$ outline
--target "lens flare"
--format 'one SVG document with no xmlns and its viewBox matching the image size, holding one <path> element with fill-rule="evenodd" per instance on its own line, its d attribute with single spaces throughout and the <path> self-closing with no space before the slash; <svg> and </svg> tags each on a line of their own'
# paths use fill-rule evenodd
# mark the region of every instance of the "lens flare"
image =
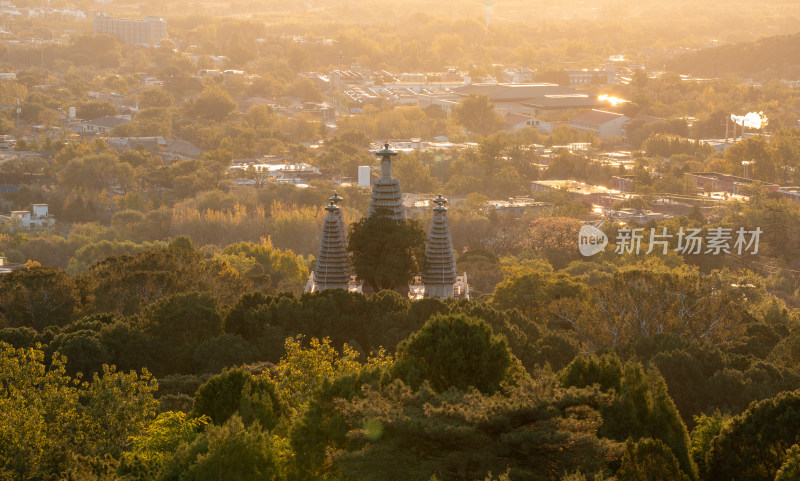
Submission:
<svg viewBox="0 0 800 481">
<path fill-rule="evenodd" d="M 743 116 L 738 116 L 734 114 L 731 115 L 731 120 L 738 125 L 749 128 L 760 129 L 767 125 L 768 121 L 767 117 L 765 116 L 763 112 L 750 112 Z"/>
<path fill-rule="evenodd" d="M 626 103 L 630 101 L 623 99 L 605 94 L 603 94 L 598 97 L 598 100 L 603 101 L 609 102 L 612 106 L 615 106 L 622 103 Z"/>
</svg>

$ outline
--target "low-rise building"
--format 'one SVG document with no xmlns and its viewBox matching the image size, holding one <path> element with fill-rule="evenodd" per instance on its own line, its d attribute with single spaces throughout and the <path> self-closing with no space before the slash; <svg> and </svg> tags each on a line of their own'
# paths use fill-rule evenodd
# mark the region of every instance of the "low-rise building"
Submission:
<svg viewBox="0 0 800 481">
<path fill-rule="evenodd" d="M 176 160 L 196 159 L 200 157 L 202 150 L 186 140 L 157 137 L 115 137 L 107 139 L 108 146 L 120 152 L 130 150 L 143 149 L 155 155 L 159 155 L 165 161 L 170 162 Z"/>
<path fill-rule="evenodd" d="M 130 116 L 106 116 L 87 121 L 83 124 L 83 132 L 86 133 L 96 135 L 109 135 L 115 127 L 127 123 L 131 120 Z"/>
<path fill-rule="evenodd" d="M 464 82 L 465 78 L 458 70 L 458 69 L 454 67 L 448 67 L 446 71 L 441 74 L 441 82 Z"/>
<path fill-rule="evenodd" d="M 426 74 L 422 73 L 400 73 L 397 79 L 401 82 L 413 83 L 417 83 L 422 84 L 427 83 L 427 78 Z"/>
<path fill-rule="evenodd" d="M 783 186 L 778 189 L 777 192 L 786 198 L 793 202 L 800 203 L 800 186 Z"/>
<path fill-rule="evenodd" d="M 432 106 L 436 106 L 449 116 L 461 102 L 462 97 L 449 90 L 439 89 L 424 89 L 417 95 L 417 104 L 419 108 L 424 110 Z"/>
<path fill-rule="evenodd" d="M 504 128 L 510 131 L 514 131 L 530 127 L 537 127 L 538 121 L 537 119 L 529 115 L 514 113 L 510 113 L 505 116 L 504 123 Z"/>
<path fill-rule="evenodd" d="M 634 182 L 634 175 L 620 175 L 618 176 L 612 176 L 611 178 L 614 182 L 620 192 L 630 192 L 633 190 Z"/>
<path fill-rule="evenodd" d="M 588 205 L 597 204 L 608 204 L 613 195 L 620 192 L 605 187 L 592 185 L 572 180 L 540 180 L 531 182 L 531 190 L 532 194 L 539 192 L 546 192 L 556 190 L 563 190 L 569 193 L 573 199 L 579 200 Z"/>
<path fill-rule="evenodd" d="M 305 163 L 259 163 L 247 161 L 234 161 L 234 165 L 228 168 L 228 173 L 233 173 L 240 174 L 244 171 L 249 171 L 259 180 L 251 183 L 254 184 L 262 183 L 267 180 L 279 183 L 300 184 L 304 184 L 313 179 L 322 177 L 320 169 Z"/>
<path fill-rule="evenodd" d="M 496 110 L 502 115 L 509 113 L 518 113 L 536 116 L 544 112 L 586 109 L 597 107 L 600 103 L 597 97 L 586 92 L 567 87 L 549 83 L 475 83 L 453 89 L 454 93 L 462 97 L 466 97 L 470 95 L 484 95 L 494 104 Z"/>
<path fill-rule="evenodd" d="M 334 89 L 340 90 L 344 90 L 349 86 L 366 86 L 367 81 L 366 76 L 359 72 L 356 72 L 352 70 L 334 70 L 329 74 L 331 85 Z"/>
<path fill-rule="evenodd" d="M 6 223 L 13 230 L 19 229 L 27 231 L 36 231 L 49 230 L 53 228 L 55 224 L 55 220 L 53 216 L 49 214 L 48 204 L 33 204 L 32 210 L 16 211 L 11 211 L 9 215 L 0 215 L 0 222 Z"/>
<path fill-rule="evenodd" d="M 708 145 L 714 149 L 716 153 L 724 153 L 727 149 L 735 144 L 738 140 L 735 138 L 731 139 L 701 139 L 697 142 Z"/>
<path fill-rule="evenodd" d="M 5 257 L 0 256 L 0 275 L 7 274 L 15 270 L 22 269 L 26 268 L 25 264 L 21 264 L 9 263 Z"/>
<path fill-rule="evenodd" d="M 99 15 L 94 18 L 94 35 L 103 34 L 112 35 L 124 43 L 131 45 L 139 45 L 143 44 L 151 47 L 159 44 L 161 40 L 167 38 L 167 24 L 162 18 L 156 17 L 144 17 L 140 20 L 121 18 L 115 18 L 103 15 Z"/>
<path fill-rule="evenodd" d="M 518 83 L 533 82 L 533 73 L 528 67 L 508 67 L 503 69 L 500 76 L 503 83 Z"/>
<path fill-rule="evenodd" d="M 322 121 L 335 119 L 335 109 L 329 104 L 324 102 L 322 103 L 305 102 L 289 108 L 289 111 L 305 119 L 323 120 Z"/>
<path fill-rule="evenodd" d="M 747 195 L 748 191 L 759 186 L 767 191 L 774 192 L 778 191 L 781 187 L 777 184 L 760 182 L 755 180 L 722 173 L 712 172 L 690 172 L 685 174 L 687 178 L 691 180 L 697 188 L 705 192 L 721 192 L 734 195 Z"/>
<path fill-rule="evenodd" d="M 457 96 L 446 100 L 454 100 L 456 105 L 469 95 L 487 96 L 499 114 L 503 116 L 513 113 L 534 116 L 540 115 L 546 111 L 590 108 L 599 105 L 597 99 L 584 92 L 580 92 L 568 87 L 561 87 L 555 84 L 505 83 L 489 83 L 485 82 L 453 86 L 451 93 Z M 420 106 L 424 108 L 423 104 L 424 100 L 420 98 Z"/>
<path fill-rule="evenodd" d="M 649 210 L 626 208 L 615 211 L 608 210 L 604 214 L 611 220 L 617 222 L 644 224 L 650 221 L 659 221 L 671 218 L 672 216 L 667 214 L 656 212 Z"/>
<path fill-rule="evenodd" d="M 591 69 L 570 69 L 565 71 L 570 86 L 577 87 L 593 84 L 603 84 L 612 85 L 616 83 L 616 68 L 612 67 L 600 69 L 599 68 Z"/>
<path fill-rule="evenodd" d="M 593 110 L 582 113 L 570 119 L 569 125 L 574 128 L 590 132 L 600 138 L 611 136 L 618 136 L 624 139 L 625 133 L 625 124 L 631 119 L 623 114 L 594 109 Z"/>
<path fill-rule="evenodd" d="M 538 213 L 548 208 L 551 204 L 547 202 L 539 202 L 531 198 L 525 197 L 518 197 L 505 200 L 491 200 L 486 202 L 483 207 L 483 212 L 487 215 L 493 212 L 499 215 L 510 215 L 516 217 L 520 217 L 524 215 Z"/>
</svg>

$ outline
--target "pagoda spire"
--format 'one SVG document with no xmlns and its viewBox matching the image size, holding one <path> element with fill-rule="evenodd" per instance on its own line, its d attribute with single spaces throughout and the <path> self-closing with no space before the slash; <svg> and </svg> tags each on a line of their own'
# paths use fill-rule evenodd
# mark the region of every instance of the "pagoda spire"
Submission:
<svg viewBox="0 0 800 481">
<path fill-rule="evenodd" d="M 392 157 L 397 155 L 397 152 L 391 150 L 386 142 L 383 149 L 375 153 L 381 158 L 381 177 L 374 182 L 370 201 L 369 216 L 373 215 L 377 209 L 388 209 L 391 213 L 391 217 L 395 220 L 401 220 L 405 219 L 405 213 L 402 204 L 401 194 L 399 181 L 392 177 Z"/>
<path fill-rule="evenodd" d="M 341 227 L 340 225 L 343 242 L 343 245 L 347 246 L 347 239 L 346 226 L 344 221 L 343 210 L 339 205 L 343 199 L 336 191 L 332 196 L 328 199 L 331 204 L 339 207 L 337 214 L 340 221 Z"/>
<path fill-rule="evenodd" d="M 347 254 L 345 248 L 345 236 L 343 231 L 344 225 L 340 207 L 331 199 L 330 205 L 325 208 L 327 214 L 324 221 L 321 244 L 314 273 L 314 290 L 337 289 L 343 289 L 347 290 L 350 278 L 347 265 Z"/>
<path fill-rule="evenodd" d="M 426 264 L 422 277 L 425 297 L 452 298 L 454 294 L 454 285 L 457 279 L 456 272 L 455 260 L 447 215 L 446 200 L 440 195 L 432 201 L 437 205 L 433 210 L 433 217 L 426 247 Z"/>
</svg>

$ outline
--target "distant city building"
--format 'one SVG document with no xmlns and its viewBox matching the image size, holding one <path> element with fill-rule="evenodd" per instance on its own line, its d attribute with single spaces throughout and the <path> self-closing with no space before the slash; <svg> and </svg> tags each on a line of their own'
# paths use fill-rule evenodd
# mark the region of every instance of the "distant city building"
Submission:
<svg viewBox="0 0 800 481">
<path fill-rule="evenodd" d="M 490 200 L 485 203 L 483 207 L 483 212 L 488 215 L 493 212 L 499 215 L 509 215 L 515 217 L 520 217 L 524 215 L 538 213 L 548 208 L 552 204 L 545 202 L 539 202 L 527 197 L 519 197 L 506 200 Z"/>
<path fill-rule="evenodd" d="M 385 98 L 395 104 L 404 105 L 412 105 L 416 106 L 418 103 L 418 95 L 413 89 L 402 87 L 390 87 L 385 89 L 384 94 Z"/>
<path fill-rule="evenodd" d="M 531 187 L 532 193 L 556 190 L 563 190 L 569 193 L 572 198 L 583 202 L 588 205 L 597 204 L 608 204 L 613 195 L 619 192 L 609 189 L 605 187 L 592 185 L 572 180 L 540 180 L 532 182 Z"/>
<path fill-rule="evenodd" d="M 370 187 L 371 183 L 371 170 L 369 166 L 358 166 L 358 187 Z"/>
<path fill-rule="evenodd" d="M 504 123 L 504 128 L 507 130 L 514 131 L 528 127 L 538 127 L 538 120 L 531 116 L 523 114 L 510 113 L 505 116 Z"/>
<path fill-rule="evenodd" d="M 453 67 L 448 67 L 446 71 L 442 73 L 441 78 L 441 82 L 463 82 L 465 78 L 461 73 L 459 73 L 457 68 Z"/>
<path fill-rule="evenodd" d="M 612 176 L 611 180 L 615 182 L 617 186 L 617 189 L 621 192 L 632 192 L 634 187 L 635 179 L 635 175 L 620 175 L 618 176 Z"/>
<path fill-rule="evenodd" d="M 597 97 L 585 92 L 571 88 L 548 83 L 475 83 L 453 89 L 453 93 L 462 98 L 472 95 L 479 95 L 486 96 L 495 105 L 495 109 L 502 115 L 510 113 L 533 115 L 549 111 L 558 111 L 578 109 L 589 109 L 601 105 Z M 422 101 L 420 99 L 420 106 L 422 109 Z"/>
<path fill-rule="evenodd" d="M 343 90 L 348 87 L 355 86 L 365 86 L 367 81 L 365 76 L 361 73 L 350 70 L 333 70 L 329 76 L 332 87 L 338 90 Z"/>
<path fill-rule="evenodd" d="M 742 138 L 728 138 L 726 139 L 700 139 L 697 141 L 703 144 L 708 145 L 714 149 L 716 153 L 723 153 L 730 147 L 736 144 Z"/>
<path fill-rule="evenodd" d="M 14 264 L 7 261 L 6 257 L 0 256 L 0 275 L 7 274 L 13 271 L 26 268 L 26 264 Z"/>
<path fill-rule="evenodd" d="M 187 141 L 160 137 L 114 137 L 105 139 L 110 147 L 119 152 L 130 150 L 144 149 L 148 151 L 152 154 L 161 156 L 163 160 L 168 161 L 191 159 L 199 158 L 202 152 L 199 148 Z"/>
<path fill-rule="evenodd" d="M 569 125 L 574 128 L 590 132 L 601 138 L 611 136 L 618 136 L 624 139 L 625 133 L 625 124 L 631 119 L 623 114 L 599 110 L 591 110 L 580 114 L 570 119 Z"/>
<path fill-rule="evenodd" d="M 167 38 L 167 24 L 162 18 L 156 17 L 145 17 L 141 20 L 117 18 L 101 15 L 94 17 L 94 35 L 105 34 L 114 36 L 123 43 L 131 45 L 138 45 L 143 44 L 149 46 L 156 46 L 163 40 Z"/>
<path fill-rule="evenodd" d="M 399 82 L 420 83 L 427 83 L 427 78 L 426 74 L 422 73 L 399 73 Z"/>
<path fill-rule="evenodd" d="M 0 222 L 7 223 L 13 228 L 17 228 L 28 231 L 51 230 L 55 223 L 54 216 L 49 215 L 48 204 L 33 204 L 31 211 L 13 211 L 8 215 L 0 215 Z"/>
<path fill-rule="evenodd" d="M 279 183 L 292 184 L 305 184 L 311 180 L 323 177 L 320 169 L 305 163 L 258 163 L 254 161 L 233 160 L 234 165 L 228 168 L 228 172 L 244 171 L 251 170 L 254 175 L 262 182 L 268 180 Z M 254 181 L 253 184 L 258 183 Z"/>
<path fill-rule="evenodd" d="M 503 70 L 500 76 L 502 82 L 507 83 L 518 83 L 531 82 L 533 79 L 533 72 L 529 69 L 525 67 L 510 67 Z"/>
<path fill-rule="evenodd" d="M 604 214 L 607 218 L 615 222 L 622 222 L 629 223 L 634 222 L 642 225 L 652 221 L 660 221 L 671 218 L 673 215 L 647 210 L 628 208 L 624 208 L 616 211 L 607 209 Z"/>
<path fill-rule="evenodd" d="M 417 99 L 419 108 L 424 110 L 432 106 L 437 106 L 444 113 L 449 116 L 460 103 L 463 98 L 449 90 L 441 89 L 428 89 L 430 90 L 420 92 Z"/>
<path fill-rule="evenodd" d="M 88 121 L 83 124 L 83 132 L 85 133 L 99 135 L 105 135 L 110 134 L 115 127 L 130 122 L 130 116 L 106 116 Z"/>
<path fill-rule="evenodd" d="M 311 119 L 324 121 L 327 120 L 335 120 L 335 109 L 330 105 L 326 103 L 322 103 L 304 102 L 305 103 L 290 107 L 289 111 L 295 115 L 298 115 L 305 119 Z"/>
<path fill-rule="evenodd" d="M 612 67 L 601 69 L 574 69 L 566 70 L 565 72 L 568 78 L 570 86 L 578 87 L 591 84 L 606 84 L 611 85 L 616 84 L 616 68 Z"/>
<path fill-rule="evenodd" d="M 798 203 L 800 203 L 800 187 L 796 186 L 785 186 L 777 190 L 777 192 L 791 201 Z"/>
<path fill-rule="evenodd" d="M 782 188 L 778 184 L 768 183 L 764 183 L 754 180 L 727 174 L 712 172 L 690 172 L 685 174 L 687 178 L 694 182 L 696 187 L 706 192 L 721 192 L 734 195 L 748 195 L 750 190 L 756 187 L 772 192 L 775 192 Z"/>
</svg>

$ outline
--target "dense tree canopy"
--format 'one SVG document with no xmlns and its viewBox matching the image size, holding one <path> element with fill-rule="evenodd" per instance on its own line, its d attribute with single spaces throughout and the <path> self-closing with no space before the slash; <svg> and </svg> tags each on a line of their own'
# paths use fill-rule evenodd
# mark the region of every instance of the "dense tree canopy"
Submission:
<svg viewBox="0 0 800 481">
<path fill-rule="evenodd" d="M 352 254 L 352 261 L 356 275 L 375 291 L 386 289 L 403 289 L 421 270 L 424 258 L 425 235 L 418 221 L 406 220 L 397 221 L 391 218 L 389 212 L 378 209 L 374 214 L 366 217 L 351 225 L 347 248 Z"/>
<path fill-rule="evenodd" d="M 787 450 L 799 441 L 798 434 L 800 393 L 793 391 L 782 393 L 773 398 L 752 404 L 748 410 L 731 420 L 714 439 L 713 444 L 707 458 L 709 479 L 739 478 L 746 479 L 773 479 L 784 464 L 795 453 Z"/>
<path fill-rule="evenodd" d="M 451 388 L 462 389 L 473 387 L 482 392 L 494 392 L 499 388 L 501 383 L 508 378 L 514 361 L 504 339 L 493 334 L 491 328 L 483 321 L 463 315 L 455 316 L 434 316 L 419 330 L 399 345 L 394 370 L 395 374 L 411 387 L 417 388 L 424 382 L 429 382 L 432 388 L 440 393 Z"/>
</svg>

